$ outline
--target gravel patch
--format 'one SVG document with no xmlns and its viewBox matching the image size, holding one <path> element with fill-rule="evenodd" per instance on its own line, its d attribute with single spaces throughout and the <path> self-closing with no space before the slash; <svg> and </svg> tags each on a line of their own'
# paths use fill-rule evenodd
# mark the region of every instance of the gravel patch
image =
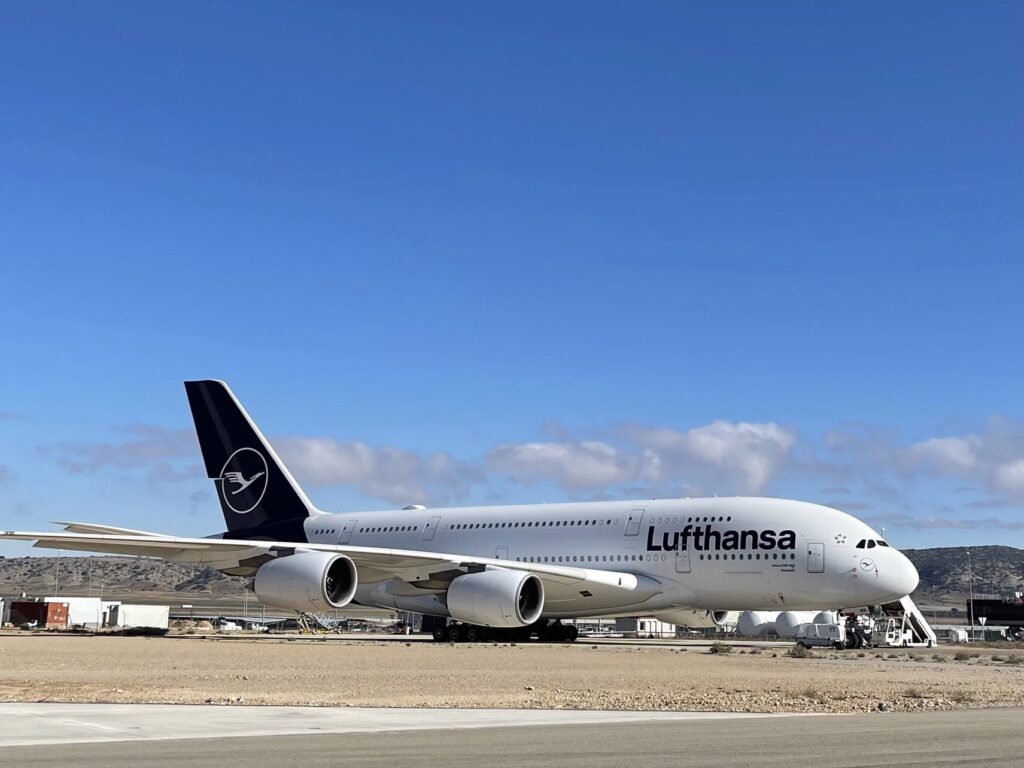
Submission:
<svg viewBox="0 0 1024 768">
<path fill-rule="evenodd" d="M 0 635 L 0 701 L 228 704 L 340 706 L 464 707 L 832 713 L 939 710 L 1024 705 L 1024 667 L 991 660 L 994 652 L 982 652 L 969 662 L 958 662 L 948 653 L 938 662 L 929 654 L 891 650 L 859 657 L 852 653 L 815 653 L 809 658 L 789 658 L 784 649 L 770 649 L 758 654 L 709 654 L 705 648 L 615 646 L 518 644 L 446 645 L 395 642 L 290 640 L 250 642 L 228 639 L 36 636 Z"/>
</svg>

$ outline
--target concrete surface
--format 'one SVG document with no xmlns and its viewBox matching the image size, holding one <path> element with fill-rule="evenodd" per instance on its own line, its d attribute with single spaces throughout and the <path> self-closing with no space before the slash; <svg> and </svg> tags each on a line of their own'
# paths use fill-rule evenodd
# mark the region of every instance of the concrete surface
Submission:
<svg viewBox="0 0 1024 768">
<path fill-rule="evenodd" d="M 546 710 L 319 707 L 280 707 L 114 704 L 0 703 L 0 748 L 106 742 L 252 737 L 334 733 L 376 733 L 392 731 L 567 725 L 594 725 L 776 717 L 791 715 L 671 712 Z"/>
<path fill-rule="evenodd" d="M 1 762 L 6 765 L 117 768 L 122 766 L 228 768 L 235 766 L 418 766 L 436 764 L 477 768 L 514 765 L 529 768 L 607 768 L 629 765 L 686 765 L 726 768 L 737 766 L 864 768 L 891 766 L 921 768 L 939 766 L 1020 766 L 1024 747 L 1024 713 L 1017 709 L 814 717 L 680 713 L 429 710 L 388 710 L 100 705 L 0 705 L 4 744 L 16 741 L 27 746 L 3 746 Z M 274 730 L 304 734 L 252 736 L 270 721 Z M 204 738 L 189 738 L 183 727 L 200 732 Z M 379 730 L 404 725 L 412 730 Z"/>
</svg>

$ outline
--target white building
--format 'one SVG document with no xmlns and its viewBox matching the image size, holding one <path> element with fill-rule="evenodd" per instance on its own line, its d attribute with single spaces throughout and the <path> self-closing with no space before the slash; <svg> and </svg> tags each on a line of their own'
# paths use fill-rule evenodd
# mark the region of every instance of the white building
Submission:
<svg viewBox="0 0 1024 768">
<path fill-rule="evenodd" d="M 616 617 L 615 622 L 615 632 L 642 637 L 652 635 L 656 637 L 674 637 L 676 633 L 676 626 L 651 617 Z"/>
<path fill-rule="evenodd" d="M 169 625 L 169 606 L 160 605 L 119 604 L 111 609 L 108 621 L 108 626 L 120 628 L 146 628 L 167 629 Z"/>
<path fill-rule="evenodd" d="M 97 628 L 105 626 L 110 606 L 117 604 L 105 601 L 100 598 L 84 597 L 63 597 L 56 596 L 42 598 L 45 603 L 68 603 L 68 627 L 76 627 Z"/>
</svg>

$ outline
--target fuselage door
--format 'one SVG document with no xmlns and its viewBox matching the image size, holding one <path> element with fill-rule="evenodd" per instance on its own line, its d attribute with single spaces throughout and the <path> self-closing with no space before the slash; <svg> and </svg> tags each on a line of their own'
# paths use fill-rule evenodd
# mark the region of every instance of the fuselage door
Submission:
<svg viewBox="0 0 1024 768">
<path fill-rule="evenodd" d="M 424 528 L 422 539 L 425 541 L 433 540 L 437 527 L 441 518 L 438 516 L 430 517 Z"/>
<path fill-rule="evenodd" d="M 690 564 L 689 549 L 676 549 L 675 556 L 676 573 L 691 573 Z"/>
<path fill-rule="evenodd" d="M 823 542 L 809 542 L 807 545 L 807 569 L 808 573 L 823 573 L 825 569 L 825 565 L 824 561 L 825 557 L 824 548 L 825 546 Z"/>
<path fill-rule="evenodd" d="M 341 544 L 347 544 L 350 542 L 351 536 L 355 529 L 358 521 L 354 519 L 345 522 L 343 525 L 339 534 L 338 543 Z"/>
<path fill-rule="evenodd" d="M 645 510 L 646 509 L 640 508 L 631 511 L 627 519 L 625 533 L 626 536 L 637 536 Z"/>
</svg>

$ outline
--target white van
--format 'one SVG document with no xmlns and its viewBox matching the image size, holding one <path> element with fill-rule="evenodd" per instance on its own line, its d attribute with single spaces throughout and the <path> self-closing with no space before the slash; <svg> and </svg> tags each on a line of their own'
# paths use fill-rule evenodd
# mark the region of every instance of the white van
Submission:
<svg viewBox="0 0 1024 768">
<path fill-rule="evenodd" d="M 837 623 L 804 623 L 797 628 L 796 641 L 797 645 L 807 648 L 814 647 L 832 647 L 838 650 L 845 648 L 847 639 L 845 626 Z"/>
</svg>

